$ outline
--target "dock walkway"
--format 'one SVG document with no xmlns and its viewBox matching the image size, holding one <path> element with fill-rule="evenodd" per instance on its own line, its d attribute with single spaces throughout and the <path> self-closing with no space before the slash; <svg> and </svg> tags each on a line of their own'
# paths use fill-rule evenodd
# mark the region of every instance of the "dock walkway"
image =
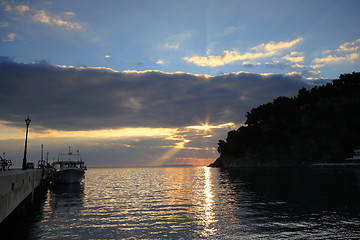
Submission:
<svg viewBox="0 0 360 240">
<path fill-rule="evenodd" d="M 9 171 L 0 171 L 0 223 L 12 212 L 26 199 L 33 201 L 35 192 L 44 185 L 48 182 L 49 170 L 47 169 L 30 169 L 24 170 L 16 169 L 12 169 Z"/>
</svg>

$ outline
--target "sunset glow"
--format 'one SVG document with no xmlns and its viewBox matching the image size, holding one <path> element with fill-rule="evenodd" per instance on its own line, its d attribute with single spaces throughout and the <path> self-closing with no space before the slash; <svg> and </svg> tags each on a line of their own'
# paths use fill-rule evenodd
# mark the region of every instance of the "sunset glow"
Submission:
<svg viewBox="0 0 360 240">
<path fill-rule="evenodd" d="M 208 1 L 179 1 L 113 0 L 101 1 L 22 1 L 0 0 L 0 150 L 13 160 L 13 166 L 21 166 L 26 116 L 30 117 L 28 149 L 29 159 L 38 160 L 41 143 L 52 157 L 70 146 L 82 149 L 87 158 L 88 166 L 148 166 L 154 164 L 174 164 L 183 159 L 184 163 L 208 165 L 220 155 L 216 150 L 219 140 L 226 140 L 228 131 L 236 130 L 246 122 L 246 114 L 253 108 L 281 96 L 295 97 L 300 89 L 326 84 L 344 73 L 357 71 L 360 63 L 359 7 L 360 2 L 356 0 L 332 0 L 308 2 L 302 0 Z"/>
<path fill-rule="evenodd" d="M 214 125 L 202 124 L 204 125 L 194 126 L 188 126 L 187 128 L 191 129 L 204 130 L 216 129 L 223 128 L 228 128 L 235 127 L 235 124 L 233 123 L 226 123 L 224 124 Z"/>
<path fill-rule="evenodd" d="M 105 129 L 99 130 L 77 131 L 62 131 L 56 130 L 36 131 L 31 133 L 33 138 L 39 138 L 37 139 L 46 138 L 122 138 L 144 136 L 150 137 L 155 136 L 169 136 L 174 135 L 177 131 L 177 129 L 163 128 L 123 128 L 121 129 Z M 13 128 L 3 125 L 2 126 L 0 122 L 0 127 L 2 134 L 0 137 L 0 140 L 4 140 L 9 138 L 6 133 L 12 134 L 10 138 L 16 139 L 23 138 L 23 129 L 19 128 Z"/>
</svg>

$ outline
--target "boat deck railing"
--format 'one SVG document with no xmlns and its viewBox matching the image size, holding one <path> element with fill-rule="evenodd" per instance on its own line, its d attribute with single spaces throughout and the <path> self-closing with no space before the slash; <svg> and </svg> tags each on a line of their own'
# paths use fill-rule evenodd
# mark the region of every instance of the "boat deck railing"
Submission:
<svg viewBox="0 0 360 240">
<path fill-rule="evenodd" d="M 5 159 L 0 156 L 0 171 L 4 171 L 8 170 L 9 172 L 10 168 L 10 167 L 12 164 L 11 160 L 9 160 Z"/>
</svg>

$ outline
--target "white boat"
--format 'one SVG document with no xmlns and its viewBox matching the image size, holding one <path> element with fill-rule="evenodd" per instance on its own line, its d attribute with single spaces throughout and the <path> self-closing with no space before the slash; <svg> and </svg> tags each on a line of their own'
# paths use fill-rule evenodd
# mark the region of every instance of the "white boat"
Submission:
<svg viewBox="0 0 360 240">
<path fill-rule="evenodd" d="M 66 154 L 60 154 L 57 161 L 53 163 L 54 170 L 54 178 L 53 182 L 56 183 L 80 183 L 84 177 L 85 175 L 85 170 L 87 170 L 87 168 L 82 160 L 82 158 L 78 150 L 77 149 L 77 153 L 73 154 L 69 146 L 69 152 Z"/>
<path fill-rule="evenodd" d="M 360 149 L 355 149 L 354 152 L 354 156 L 350 158 L 346 158 L 346 160 L 351 161 L 359 161 L 360 159 Z"/>
</svg>

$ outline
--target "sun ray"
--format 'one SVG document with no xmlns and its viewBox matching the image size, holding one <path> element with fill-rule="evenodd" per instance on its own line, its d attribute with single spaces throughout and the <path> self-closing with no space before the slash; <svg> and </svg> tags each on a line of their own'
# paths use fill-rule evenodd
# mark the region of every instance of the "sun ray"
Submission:
<svg viewBox="0 0 360 240">
<path fill-rule="evenodd" d="M 200 125 L 190 126 L 185 127 L 189 129 L 203 130 L 218 129 L 216 128 L 234 127 L 235 125 L 234 123 L 230 122 L 231 123 L 227 123 L 216 125 L 210 125 L 209 123 L 205 123 Z"/>
</svg>

